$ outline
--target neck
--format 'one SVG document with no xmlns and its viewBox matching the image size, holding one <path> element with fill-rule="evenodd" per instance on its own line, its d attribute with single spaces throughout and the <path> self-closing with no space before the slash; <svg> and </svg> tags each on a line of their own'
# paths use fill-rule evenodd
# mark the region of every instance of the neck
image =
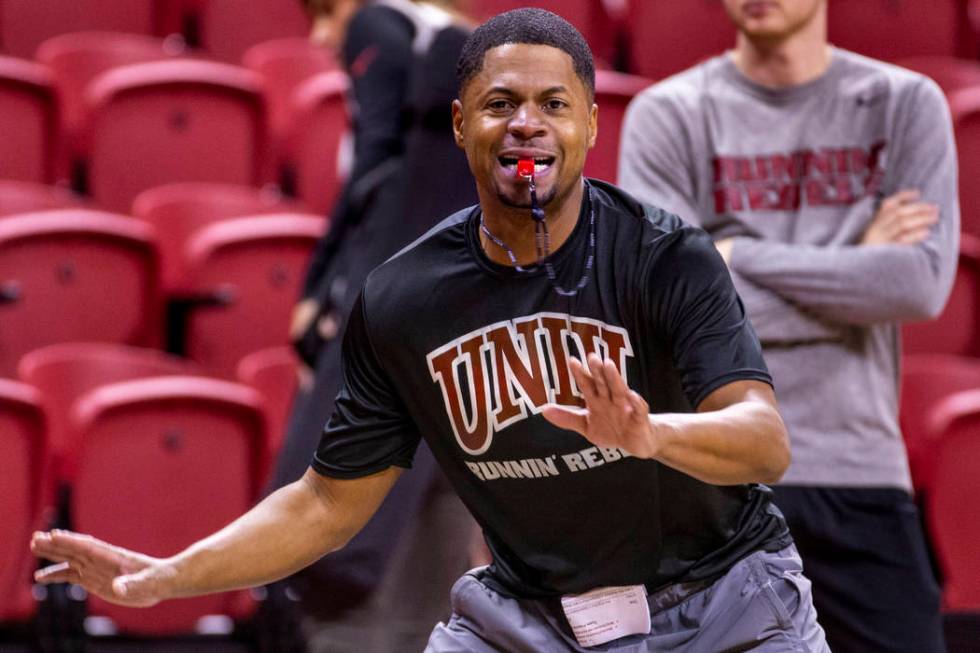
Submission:
<svg viewBox="0 0 980 653">
<path fill-rule="evenodd" d="M 804 84 L 821 76 L 829 67 L 832 49 L 827 42 L 826 13 L 820 13 L 794 33 L 779 39 L 753 38 L 740 31 L 737 38 L 736 47 L 731 56 L 735 64 L 744 75 L 756 83 L 773 88 L 784 88 Z"/>
<path fill-rule="evenodd" d="M 532 265 L 538 261 L 535 233 L 535 224 L 530 208 L 514 208 L 501 204 L 496 196 L 487 197 L 483 190 L 479 189 L 481 209 L 486 226 L 493 235 L 511 249 L 520 266 Z M 576 225 L 581 209 L 585 184 L 581 178 L 565 196 L 557 196 L 544 208 L 550 243 L 550 251 L 554 252 L 566 242 Z M 495 263 L 510 265 L 514 264 L 506 251 L 480 231 L 480 241 L 483 251 Z"/>
</svg>

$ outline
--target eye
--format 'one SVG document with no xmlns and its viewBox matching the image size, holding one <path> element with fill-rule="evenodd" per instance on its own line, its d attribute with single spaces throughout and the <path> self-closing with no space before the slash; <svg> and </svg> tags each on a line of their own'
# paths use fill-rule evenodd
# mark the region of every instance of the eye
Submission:
<svg viewBox="0 0 980 653">
<path fill-rule="evenodd" d="M 486 107 L 491 111 L 499 113 L 505 112 L 511 108 L 511 102 L 505 99 L 495 99 L 488 101 Z"/>
<path fill-rule="evenodd" d="M 559 111 L 567 107 L 569 105 L 564 100 L 557 98 L 553 98 L 546 101 L 544 106 L 547 110 L 552 111 Z"/>
</svg>

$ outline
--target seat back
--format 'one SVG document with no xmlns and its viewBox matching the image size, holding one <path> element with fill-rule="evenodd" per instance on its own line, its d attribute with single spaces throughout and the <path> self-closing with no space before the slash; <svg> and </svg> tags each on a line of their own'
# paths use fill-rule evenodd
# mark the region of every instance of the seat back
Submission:
<svg viewBox="0 0 980 653">
<path fill-rule="evenodd" d="M 950 396 L 936 408 L 934 415 L 937 432 L 934 443 L 936 463 L 934 475 L 926 497 L 927 506 L 926 515 L 930 534 L 944 577 L 943 596 L 944 608 L 949 611 L 980 611 L 980 556 L 976 554 L 980 533 L 980 455 L 980 390 L 969 390 Z"/>
<path fill-rule="evenodd" d="M 595 0 L 470 0 L 467 4 L 470 14 L 481 22 L 497 14 L 523 7 L 537 7 L 550 11 L 563 17 L 581 33 L 588 43 L 595 57 L 609 61 L 613 58 L 618 35 L 614 18 L 608 13 L 604 2 Z"/>
<path fill-rule="evenodd" d="M 965 50 L 972 39 L 966 26 L 965 4 L 960 0 L 862 0 L 858 2 L 846 0 L 835 0 L 829 3 L 828 16 L 828 32 L 830 41 L 836 45 L 874 58 L 895 61 L 905 57 L 927 55 L 953 56 L 959 53 L 968 54 Z"/>
<path fill-rule="evenodd" d="M 961 89 L 950 94 L 948 98 L 952 114 L 956 141 L 960 174 L 959 191 L 961 214 L 961 231 L 980 238 L 980 187 L 974 183 L 971 171 L 980 169 L 980 86 Z"/>
<path fill-rule="evenodd" d="M 620 133 L 627 106 L 634 96 L 653 82 L 644 78 L 599 69 L 596 73 L 596 94 L 595 101 L 599 108 L 598 121 L 598 134 L 595 146 L 588 154 L 585 167 L 585 175 L 615 183 L 617 177 Z"/>
<path fill-rule="evenodd" d="M 930 416 L 935 407 L 945 398 L 960 391 L 980 388 L 980 360 L 972 358 L 947 354 L 915 354 L 903 356 L 900 411 L 900 422 L 909 460 L 914 485 L 920 490 L 928 490 L 933 476 L 934 458 L 931 446 Z"/>
<path fill-rule="evenodd" d="M 267 436 L 266 447 L 268 465 L 266 479 L 279 453 L 284 437 L 298 384 L 299 361 L 291 346 L 280 346 L 257 351 L 242 358 L 237 367 L 236 374 L 238 380 L 256 390 L 263 397 L 266 411 Z"/>
<path fill-rule="evenodd" d="M 157 258 L 152 228 L 139 220 L 95 211 L 66 210 L 17 215 L 0 220 L 0 375 L 12 375 L 21 356 L 29 351 L 52 343 L 83 340 L 148 345 L 158 342 L 160 319 Z"/>
<path fill-rule="evenodd" d="M 74 426 L 81 434 L 77 471 L 72 494 L 72 511 L 77 529 L 104 540 L 155 556 L 171 555 L 220 528 L 247 510 L 256 498 L 264 427 L 259 396 L 245 386 L 199 377 L 160 377 L 101 386 L 79 399 L 74 415 Z M 110 617 L 123 633 L 160 635 L 193 632 L 199 617 L 221 613 L 236 618 L 246 617 L 253 607 L 246 593 L 238 592 L 164 602 L 150 610 L 118 607 L 90 595 L 88 602 L 89 614 Z"/>
<path fill-rule="evenodd" d="M 186 263 L 183 257 L 189 238 L 199 229 L 228 218 L 288 212 L 303 212 L 306 208 L 297 202 L 286 200 L 278 191 L 241 185 L 188 182 L 155 187 L 140 193 L 133 202 L 133 215 L 155 225 L 159 238 L 163 287 L 165 291 L 178 291 L 185 273 Z"/>
<path fill-rule="evenodd" d="M 120 66 L 166 59 L 184 52 L 182 41 L 173 39 L 168 41 L 143 34 L 112 32 L 72 32 L 50 38 L 38 47 L 37 60 L 48 66 L 57 89 L 62 113 L 62 122 L 68 130 L 74 130 L 80 120 L 85 89 L 98 74 Z"/>
<path fill-rule="evenodd" d="M 735 43 L 735 27 L 724 10 L 723 3 L 717 0 L 687 0 L 680 2 L 673 0 L 646 0 L 629 3 L 629 47 L 632 73 L 655 80 L 659 80 L 679 72 L 703 60 L 733 47 Z"/>
<path fill-rule="evenodd" d="M 980 356 L 980 273 L 980 239 L 962 233 L 960 245 L 959 265 L 951 294 L 941 315 L 933 321 L 904 324 L 902 330 L 903 352 L 907 354 L 930 353 L 942 353 L 969 356 Z"/>
<path fill-rule="evenodd" d="M 71 478 L 72 470 L 69 464 L 74 458 L 77 448 L 77 435 L 70 430 L 70 413 L 79 397 L 100 386 L 120 381 L 167 375 L 197 375 L 203 373 L 199 366 L 191 361 L 166 354 L 160 351 L 112 343 L 69 342 L 50 345 L 33 351 L 22 357 L 18 366 L 18 377 L 39 390 L 48 421 L 49 448 L 54 459 L 57 476 L 64 481 Z"/>
<path fill-rule="evenodd" d="M 0 379 L 0 456 L 5 468 L 0 477 L 0 522 L 3 526 L 3 535 L 0 539 L 0 603 L 0 622 L 26 621 L 35 613 L 36 605 L 31 593 L 34 560 L 28 548 L 31 532 L 40 526 L 42 477 L 45 466 L 45 431 L 38 393 L 33 388 L 10 380 Z"/>
<path fill-rule="evenodd" d="M 0 142 L 3 146 L 0 150 L 0 178 L 43 183 L 53 181 L 56 146 L 57 114 L 56 103 L 50 76 L 46 68 L 30 61 L 0 56 Z M 0 3 L 0 8 L 12 4 L 31 4 L 33 3 Z"/>
<path fill-rule="evenodd" d="M 297 196 L 313 211 L 325 214 L 331 210 L 341 188 L 346 171 L 342 159 L 344 151 L 343 145 L 348 129 L 348 116 L 345 97 L 348 85 L 347 76 L 339 71 L 316 74 L 298 87 L 290 100 L 289 115 L 285 122 L 291 125 L 284 143 L 283 165 Z"/>
<path fill-rule="evenodd" d="M 243 55 L 243 64 L 259 76 L 263 94 L 267 104 L 270 125 L 275 138 L 280 139 L 284 136 L 289 118 L 289 101 L 295 89 L 308 79 L 316 74 L 340 70 L 340 66 L 335 57 L 329 49 L 311 42 L 308 38 L 294 37 L 270 40 L 253 46 Z"/>
<path fill-rule="evenodd" d="M 326 227 L 323 219 L 314 215 L 283 214 L 232 219 L 209 226 L 198 232 L 188 244 L 188 288 L 193 295 L 207 300 L 190 311 L 186 321 L 186 354 L 214 374 L 232 378 L 239 360 L 249 353 L 272 346 L 288 344 L 289 316 L 299 296 L 310 253 Z"/>
<path fill-rule="evenodd" d="M 264 146 L 264 111 L 255 76 L 245 69 L 212 62 L 185 59 L 134 64 L 111 70 L 99 76 L 86 95 L 86 115 L 80 147 L 88 162 L 88 184 L 91 195 L 110 210 L 128 211 L 135 196 L 145 189 L 173 182 L 194 181 L 245 184 L 259 183 Z"/>
<path fill-rule="evenodd" d="M 896 63 L 901 66 L 923 74 L 933 79 L 947 95 L 962 89 L 973 87 L 980 87 L 980 61 L 940 55 L 903 58 Z"/>
<path fill-rule="evenodd" d="M 52 36 L 70 32 L 93 30 L 150 34 L 154 30 L 155 12 L 154 0 L 5 0 L 0 5 L 0 40 L 5 51 L 21 57 L 33 57 L 38 46 Z"/>
<path fill-rule="evenodd" d="M 279 0 L 250 0 L 246 3 L 236 0 L 191 0 L 192 4 L 197 4 L 196 21 L 201 46 L 213 56 L 224 61 L 239 62 L 250 47 L 262 42 L 278 38 L 306 36 L 310 30 L 310 20 L 303 10 L 301 2 L 283 2 Z"/>
<path fill-rule="evenodd" d="M 0 217 L 52 209 L 75 208 L 84 208 L 87 204 L 83 197 L 77 195 L 61 187 L 20 181 L 0 180 Z"/>
</svg>

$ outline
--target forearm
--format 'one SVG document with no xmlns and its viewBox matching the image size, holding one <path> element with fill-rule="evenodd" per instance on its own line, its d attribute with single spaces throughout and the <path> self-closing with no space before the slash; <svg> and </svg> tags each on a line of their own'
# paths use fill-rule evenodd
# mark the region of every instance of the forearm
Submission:
<svg viewBox="0 0 980 653">
<path fill-rule="evenodd" d="M 343 546 L 353 534 L 342 527 L 343 521 L 331 514 L 330 506 L 305 477 L 270 495 L 251 510 L 218 532 L 196 543 L 166 561 L 171 564 L 176 572 L 173 579 L 171 598 L 193 596 L 266 584 L 292 574 L 330 552 Z"/>
<path fill-rule="evenodd" d="M 955 268 L 955 245 L 939 247 L 929 242 L 916 245 L 888 245 L 827 247 L 789 244 L 736 237 L 732 250 L 732 269 L 753 283 L 767 289 L 821 317 L 848 324 L 864 325 L 885 322 L 927 319 L 939 313 L 950 289 Z"/>
<path fill-rule="evenodd" d="M 719 410 L 689 414 L 652 414 L 649 418 L 656 443 L 655 452 L 652 457 L 669 466 L 704 482 L 716 485 L 733 485 L 747 483 L 772 483 L 779 480 L 789 464 L 789 450 L 785 427 L 776 409 L 764 403 L 751 401 L 737 403 Z"/>
<path fill-rule="evenodd" d="M 792 343 L 827 341 L 836 341 L 842 337 L 842 327 L 824 318 L 819 317 L 808 312 L 771 291 L 749 281 L 737 273 L 733 271 L 732 276 L 733 283 L 744 305 L 745 310 L 762 345 L 776 345 Z"/>
</svg>

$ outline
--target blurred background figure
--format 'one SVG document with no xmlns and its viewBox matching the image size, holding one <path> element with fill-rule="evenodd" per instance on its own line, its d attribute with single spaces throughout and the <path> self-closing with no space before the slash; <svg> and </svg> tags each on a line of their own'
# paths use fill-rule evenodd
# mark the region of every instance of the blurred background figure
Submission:
<svg viewBox="0 0 980 653">
<path fill-rule="evenodd" d="M 813 585 L 814 603 L 831 649 L 840 652 L 880 651 L 943 652 L 940 595 L 912 495 L 912 482 L 899 424 L 900 323 L 938 317 L 945 305 L 955 277 L 960 220 L 957 192 L 957 158 L 948 106 L 939 87 L 925 76 L 831 46 L 827 36 L 827 0 L 782 0 L 766 3 L 724 0 L 724 6 L 739 31 L 734 49 L 651 87 L 633 101 L 625 119 L 619 173 L 623 187 L 645 201 L 663 207 L 707 229 L 731 271 L 746 310 L 760 338 L 792 445 L 793 463 L 774 491 L 776 505 L 783 511 Z"/>
<path fill-rule="evenodd" d="M 308 371 L 296 398 L 271 490 L 296 480 L 306 471 L 341 384 L 341 347 L 347 314 L 369 272 L 444 217 L 477 201 L 464 156 L 452 140 L 450 105 L 456 96 L 455 63 L 470 26 L 445 4 L 401 0 L 303 0 L 312 20 L 311 40 L 336 50 L 350 78 L 349 108 L 353 139 L 353 162 L 346 183 L 331 215 L 329 231 L 317 246 L 307 274 L 303 297 L 294 310 L 290 334 Z M 311 651 L 422 650 L 433 623 L 448 616 L 447 590 L 467 565 L 467 542 L 474 524 L 423 446 L 414 468 L 403 476 L 375 518 L 342 552 L 323 558 L 291 582 L 300 595 Z"/>
</svg>

